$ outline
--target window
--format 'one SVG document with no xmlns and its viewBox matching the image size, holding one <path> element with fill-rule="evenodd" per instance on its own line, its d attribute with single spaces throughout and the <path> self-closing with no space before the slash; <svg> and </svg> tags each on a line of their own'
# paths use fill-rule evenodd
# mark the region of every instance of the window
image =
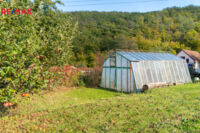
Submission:
<svg viewBox="0 0 200 133">
<path fill-rule="evenodd" d="M 189 59 L 187 57 L 186 62 L 189 63 Z"/>
<path fill-rule="evenodd" d="M 182 59 L 185 59 L 185 56 L 181 56 Z"/>
<path fill-rule="evenodd" d="M 116 65 L 116 57 L 115 56 L 111 56 L 110 59 L 110 65 L 111 67 L 115 67 Z"/>
</svg>

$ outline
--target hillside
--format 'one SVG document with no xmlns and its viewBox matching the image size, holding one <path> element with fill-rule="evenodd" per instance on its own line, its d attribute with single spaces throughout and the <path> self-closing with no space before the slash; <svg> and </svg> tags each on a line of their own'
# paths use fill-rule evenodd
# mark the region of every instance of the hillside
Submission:
<svg viewBox="0 0 200 133">
<path fill-rule="evenodd" d="M 171 52 L 175 54 L 179 51 L 184 48 L 200 51 L 200 7 L 190 6 L 183 8 L 170 8 L 159 12 L 139 13 L 115 12 L 78 12 L 66 13 L 72 16 L 74 21 L 78 21 L 79 25 L 79 34 L 77 34 L 77 37 L 73 43 L 74 48 L 73 50 L 75 54 L 75 59 L 78 64 L 76 65 L 82 65 L 93 66 L 94 62 L 95 52 L 105 52 L 114 49 L 126 49 L 154 51 L 167 51 Z"/>
<path fill-rule="evenodd" d="M 200 132 L 200 95 L 199 97 L 200 89 L 200 84 L 188 84 L 178 86 L 155 89 L 144 94 L 132 94 L 130 95 L 121 93 L 113 92 L 107 90 L 90 88 L 83 88 L 67 91 L 58 91 L 44 94 L 41 96 L 35 95 L 25 99 L 18 96 L 18 100 L 21 100 L 21 103 L 16 109 L 10 110 L 10 114 L 6 116 L 0 117 L 0 132 L 99 132 L 172 132 Z"/>
</svg>

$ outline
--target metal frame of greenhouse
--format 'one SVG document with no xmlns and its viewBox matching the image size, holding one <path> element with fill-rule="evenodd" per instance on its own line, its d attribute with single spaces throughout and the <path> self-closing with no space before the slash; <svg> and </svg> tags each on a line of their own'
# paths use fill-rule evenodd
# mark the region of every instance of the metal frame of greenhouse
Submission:
<svg viewBox="0 0 200 133">
<path fill-rule="evenodd" d="M 105 59 L 104 61 L 102 70 L 101 87 L 118 91 L 130 93 L 135 92 L 141 92 L 144 88 L 145 85 L 155 84 L 160 85 L 158 84 L 163 84 L 167 85 L 172 84 L 181 84 L 188 83 L 192 82 L 189 71 L 186 61 L 172 54 L 168 53 L 162 53 L 140 52 L 131 52 L 119 51 L 115 51 L 115 52 Z"/>
</svg>

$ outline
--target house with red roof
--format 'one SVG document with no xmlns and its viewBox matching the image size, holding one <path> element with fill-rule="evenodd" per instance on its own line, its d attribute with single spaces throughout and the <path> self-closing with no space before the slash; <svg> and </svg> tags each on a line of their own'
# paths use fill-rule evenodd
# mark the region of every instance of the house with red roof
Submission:
<svg viewBox="0 0 200 133">
<path fill-rule="evenodd" d="M 186 49 L 183 50 L 177 54 L 177 56 L 185 60 L 186 60 L 186 61 L 190 67 L 194 67 L 192 68 L 194 69 L 196 73 L 200 73 L 200 53 L 196 51 L 188 50 L 184 50 Z"/>
</svg>

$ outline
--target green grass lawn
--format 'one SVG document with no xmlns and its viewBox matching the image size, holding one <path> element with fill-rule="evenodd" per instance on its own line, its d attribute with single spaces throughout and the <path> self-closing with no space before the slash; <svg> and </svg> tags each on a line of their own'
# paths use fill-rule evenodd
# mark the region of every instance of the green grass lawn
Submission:
<svg viewBox="0 0 200 133">
<path fill-rule="evenodd" d="M 67 132 L 142 132 L 186 132 L 200 132 L 200 84 L 189 84 L 185 85 L 181 85 L 173 87 L 168 87 L 160 89 L 154 89 L 144 94 L 126 94 L 109 91 L 101 89 L 85 88 L 81 88 L 69 91 L 59 91 L 47 93 L 40 96 L 38 95 L 31 96 L 31 98 L 18 98 L 20 103 L 16 109 L 12 109 L 9 114 L 5 115 L 0 118 L 0 132 Z"/>
</svg>

